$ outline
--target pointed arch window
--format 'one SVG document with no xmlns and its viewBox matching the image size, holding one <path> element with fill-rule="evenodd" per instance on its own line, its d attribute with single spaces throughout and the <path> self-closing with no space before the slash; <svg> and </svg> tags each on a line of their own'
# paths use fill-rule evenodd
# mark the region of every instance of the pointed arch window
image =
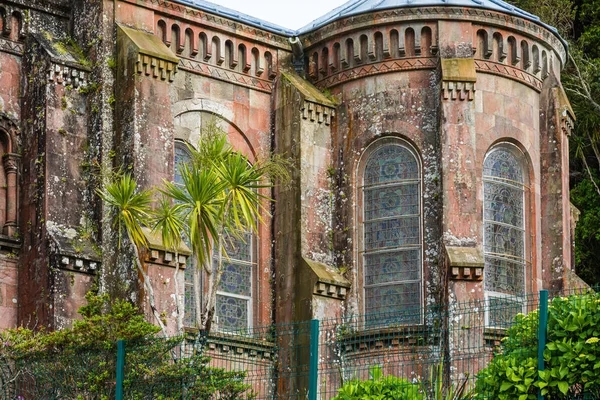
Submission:
<svg viewBox="0 0 600 400">
<path fill-rule="evenodd" d="M 525 226 L 526 222 L 525 199 L 526 178 L 523 153 L 513 145 L 504 144 L 491 150 L 485 158 L 483 172 L 484 194 L 484 249 L 485 263 L 484 288 L 490 311 L 487 316 L 487 326 L 504 327 L 511 321 L 514 314 L 522 311 L 521 298 L 526 292 Z"/>
<path fill-rule="evenodd" d="M 368 319 L 374 318 L 380 323 L 385 322 L 387 317 L 374 315 L 383 313 L 390 314 L 390 322 L 411 324 L 421 322 L 420 309 L 422 305 L 422 252 L 421 217 L 421 174 L 419 161 L 414 151 L 402 141 L 385 139 L 374 145 L 367 158 L 362 175 L 363 193 L 363 205 L 362 209 L 363 221 L 363 252 L 362 256 L 364 295 L 364 309 Z"/>
</svg>

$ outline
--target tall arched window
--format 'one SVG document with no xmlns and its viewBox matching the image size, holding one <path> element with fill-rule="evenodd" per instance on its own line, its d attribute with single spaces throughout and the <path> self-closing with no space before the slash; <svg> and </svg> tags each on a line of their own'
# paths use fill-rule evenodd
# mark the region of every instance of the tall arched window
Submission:
<svg viewBox="0 0 600 400">
<path fill-rule="evenodd" d="M 253 270 L 255 265 L 254 248 L 255 237 L 252 233 L 238 235 L 223 235 L 224 251 L 220 253 L 216 247 L 213 253 L 212 262 L 216 264 L 221 260 L 224 271 L 218 288 L 215 321 L 219 331 L 236 331 L 251 327 L 252 323 L 252 294 Z M 195 311 L 194 273 L 189 262 L 185 272 L 185 325 L 190 326 L 196 326 Z M 175 158 L 174 183 L 183 184 L 180 172 L 180 166 L 185 163 L 190 163 L 191 155 L 184 142 L 175 141 Z"/>
<path fill-rule="evenodd" d="M 421 319 L 419 309 L 422 305 L 422 249 L 421 226 L 421 183 L 419 162 L 414 152 L 402 141 L 385 139 L 374 145 L 365 163 L 362 179 L 363 189 L 363 256 L 362 260 L 364 289 L 364 308 L 368 318 L 384 322 L 386 317 L 374 317 L 376 313 L 394 313 L 393 323 L 419 323 Z"/>
<path fill-rule="evenodd" d="M 487 326 L 503 327 L 512 320 L 512 316 L 495 310 L 507 310 L 511 315 L 521 311 L 519 298 L 525 294 L 526 261 L 525 256 L 525 191 L 526 177 L 522 153 L 514 145 L 504 144 L 493 149 L 486 155 L 483 171 L 484 193 L 484 244 L 485 266 L 484 286 L 489 309 L 493 310 L 487 317 Z"/>
</svg>

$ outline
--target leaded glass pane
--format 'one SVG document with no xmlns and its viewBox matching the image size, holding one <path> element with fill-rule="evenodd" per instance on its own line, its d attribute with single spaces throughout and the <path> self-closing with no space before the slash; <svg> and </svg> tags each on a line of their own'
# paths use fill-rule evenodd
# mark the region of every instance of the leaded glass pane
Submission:
<svg viewBox="0 0 600 400">
<path fill-rule="evenodd" d="M 505 149 L 496 149 L 485 158 L 483 173 L 484 177 L 492 177 L 499 178 L 515 182 L 515 183 L 524 184 L 524 178 L 523 169 L 520 160 L 518 160 L 514 153 Z"/>
<path fill-rule="evenodd" d="M 251 295 L 251 270 L 252 266 L 248 264 L 237 264 L 223 260 L 223 264 L 224 272 L 219 287 L 219 291 L 250 297 Z"/>
<path fill-rule="evenodd" d="M 368 267 L 365 271 L 365 285 L 369 285 L 412 280 L 417 282 L 420 278 L 420 267 L 421 263 L 420 256 L 420 248 L 406 250 L 381 253 L 369 254 L 365 256 L 365 263 Z"/>
<path fill-rule="evenodd" d="M 249 262 L 253 261 L 252 260 L 252 247 L 251 249 L 252 234 L 246 233 L 241 235 L 241 237 L 236 237 L 232 235 L 225 235 L 223 242 L 226 255 L 229 259 L 238 260 Z"/>
<path fill-rule="evenodd" d="M 390 248 L 407 245 L 420 245 L 420 216 L 410 217 L 388 219 L 365 222 L 365 250 L 370 251 L 368 250 Z"/>
<path fill-rule="evenodd" d="M 389 317 L 391 322 L 412 323 L 420 323 L 421 291 L 420 282 L 409 283 L 368 287 L 365 290 L 365 313 L 371 318 L 379 320 Z M 402 318 L 396 318 L 400 314 L 404 314 Z M 378 313 L 390 314 L 378 316 Z"/>
<path fill-rule="evenodd" d="M 238 330 L 248 328 L 248 319 L 249 321 L 248 306 L 249 300 L 240 298 L 232 297 L 224 295 L 218 295 L 217 297 L 216 314 L 218 318 L 218 325 L 220 330 Z"/>
<path fill-rule="evenodd" d="M 365 190 L 364 198 L 365 210 L 365 219 L 368 220 L 387 217 L 391 217 L 405 215 L 414 215 L 419 214 L 419 188 L 418 184 L 407 184 L 405 185 L 397 185 L 374 188 Z"/>
<path fill-rule="evenodd" d="M 364 182 L 365 186 L 371 185 L 419 178 L 419 170 L 416 158 L 407 148 L 396 145 L 386 145 L 378 149 L 370 156 L 365 169 Z"/>
<path fill-rule="evenodd" d="M 498 293 L 523 295 L 525 291 L 524 274 L 524 267 L 522 263 L 494 257 L 485 257 L 486 279 L 486 289 Z"/>
<path fill-rule="evenodd" d="M 176 142 L 174 152 L 175 159 L 174 160 L 174 182 L 179 184 L 183 184 L 183 182 L 180 171 L 181 166 L 185 163 L 190 162 L 191 158 L 188 150 L 183 143 Z"/>
<path fill-rule="evenodd" d="M 523 189 L 492 182 L 484 184 L 484 188 L 485 195 L 484 197 L 485 205 L 484 220 L 498 222 L 518 227 L 523 227 Z"/>
<path fill-rule="evenodd" d="M 499 328 L 509 328 L 514 321 L 516 315 L 523 312 L 523 303 L 517 298 L 512 296 L 510 297 L 489 297 L 487 301 L 488 315 L 488 326 Z"/>
<path fill-rule="evenodd" d="M 486 222 L 485 226 L 484 239 L 485 246 L 483 250 L 487 253 L 493 253 L 497 255 L 513 256 L 523 260 L 524 248 L 524 239 L 523 230 L 509 226 Z"/>
</svg>

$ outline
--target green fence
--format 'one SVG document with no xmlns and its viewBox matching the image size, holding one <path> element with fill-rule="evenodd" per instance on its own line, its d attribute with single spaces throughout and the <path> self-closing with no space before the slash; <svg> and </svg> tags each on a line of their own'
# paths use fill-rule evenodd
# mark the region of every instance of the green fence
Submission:
<svg viewBox="0 0 600 400">
<path fill-rule="evenodd" d="M 4 390 L 0 397 L 10 399 L 261 399 L 330 399 L 336 397 L 344 384 L 349 387 L 361 380 L 374 379 L 391 384 L 398 393 L 412 393 L 415 399 L 442 399 L 434 393 L 463 388 L 466 392 L 474 388 L 478 372 L 487 365 L 503 343 L 503 351 L 522 352 L 523 358 L 534 358 L 540 371 L 544 369 L 543 355 L 548 314 L 548 292 L 515 298 L 508 297 L 467 302 L 454 302 L 450 299 L 445 307 L 434 306 L 398 312 L 343 317 L 269 326 L 230 332 L 188 335 L 184 337 L 158 338 L 115 343 L 111 348 L 95 349 L 70 348 L 53 355 L 0 361 L 2 367 L 0 381 Z M 487 388 L 479 382 L 478 399 L 494 398 L 495 388 Z M 504 339 L 509 329 L 512 337 L 522 337 L 517 346 Z M 513 325 L 515 320 L 524 321 L 524 315 L 535 316 L 518 325 Z"/>
</svg>

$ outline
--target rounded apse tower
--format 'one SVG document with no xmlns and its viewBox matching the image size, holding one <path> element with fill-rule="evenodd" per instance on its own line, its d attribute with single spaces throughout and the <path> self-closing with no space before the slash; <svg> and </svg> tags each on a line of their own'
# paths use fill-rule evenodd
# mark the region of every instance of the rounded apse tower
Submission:
<svg viewBox="0 0 600 400">
<path fill-rule="evenodd" d="M 537 17 L 499 0 L 362 0 L 349 2 L 299 30 L 304 52 L 304 77 L 332 100 L 330 115 L 335 113 L 320 163 L 326 164 L 332 183 L 332 263 L 340 267 L 350 281 L 344 312 L 368 314 L 456 301 L 485 300 L 497 306 L 510 306 L 522 296 L 543 289 L 559 291 L 571 283 L 571 245 L 568 170 L 568 137 L 574 118 L 560 82 L 560 72 L 566 60 L 567 46 L 555 29 L 542 23 Z M 303 240 L 310 245 L 316 227 L 302 232 Z M 494 316 L 486 315 L 486 326 L 497 326 Z M 309 104 L 302 107 L 305 114 L 315 112 Z M 406 323 L 419 323 L 422 317 L 413 317 Z M 319 142 L 302 133 L 304 140 Z"/>
</svg>

